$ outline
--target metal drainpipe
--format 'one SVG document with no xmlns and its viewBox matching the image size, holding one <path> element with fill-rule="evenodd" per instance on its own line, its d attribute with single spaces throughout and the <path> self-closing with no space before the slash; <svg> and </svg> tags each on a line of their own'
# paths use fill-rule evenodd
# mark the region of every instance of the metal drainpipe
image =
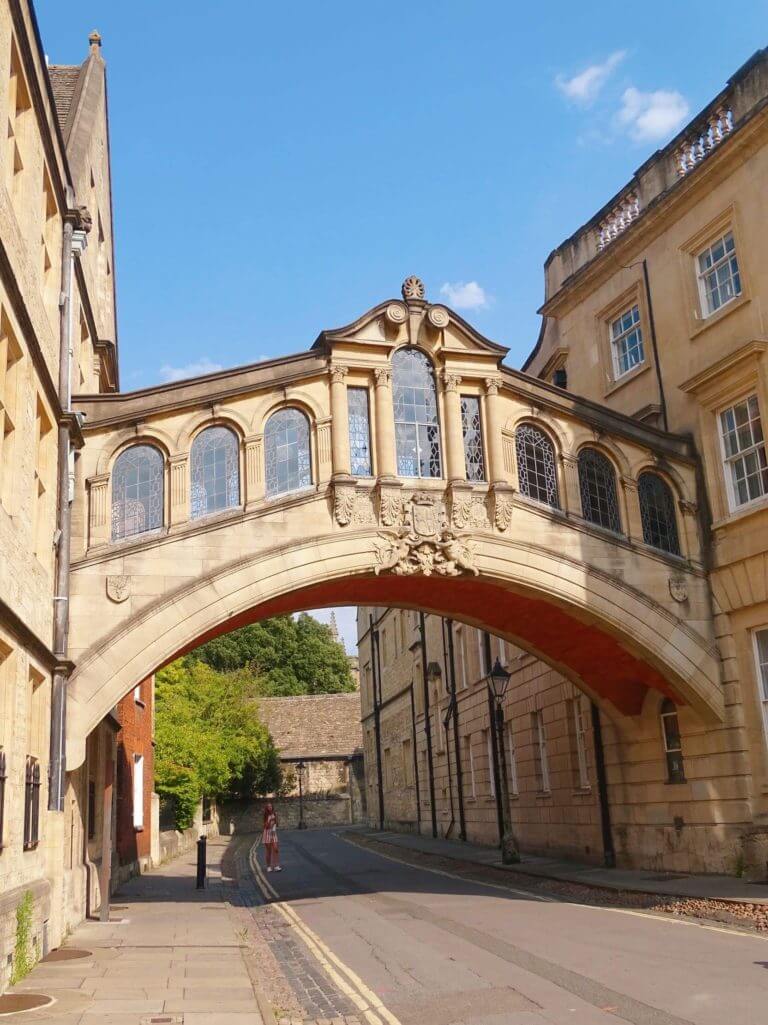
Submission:
<svg viewBox="0 0 768 1025">
<path fill-rule="evenodd" d="M 379 828 L 383 832 L 385 815 L 384 800 L 384 784 L 382 772 L 381 723 L 381 689 L 378 630 L 374 628 L 373 616 L 369 614 L 369 625 L 371 640 L 373 679 L 374 723 L 377 765 L 378 784 L 377 788 L 378 792 Z"/>
<path fill-rule="evenodd" d="M 616 866 L 616 858 L 612 830 L 610 807 L 608 792 L 601 719 L 599 707 L 591 701 L 591 718 L 593 733 L 598 791 L 604 859 L 605 866 L 611 868 Z"/>
<path fill-rule="evenodd" d="M 424 612 L 419 611 L 419 626 L 421 646 L 424 705 L 424 724 L 427 753 L 428 782 L 431 810 L 432 835 L 435 839 L 438 835 L 437 826 L 437 817 L 435 799 L 434 766 L 432 743 L 429 686 L 427 675 L 428 662 L 427 657 L 426 632 Z"/>
<path fill-rule="evenodd" d="M 647 262 L 645 257 L 642 261 L 642 266 L 648 311 L 651 339 L 654 356 L 662 422 L 664 431 L 669 431 L 666 399 L 664 390 L 662 370 L 660 364 L 653 306 Z"/>
<path fill-rule="evenodd" d="M 451 706 L 453 718 L 454 747 L 456 762 L 457 791 L 459 818 L 459 835 L 461 840 L 466 841 L 467 837 L 463 787 L 463 772 L 461 762 L 461 757 L 459 721 L 456 682 L 453 629 L 453 620 L 449 619 L 445 622 L 448 641 L 448 661 L 450 677 Z"/>
<path fill-rule="evenodd" d="M 411 716 L 412 736 L 414 777 L 416 793 L 417 834 L 421 835 L 421 808 L 420 785 L 417 742 L 415 700 L 414 687 L 414 682 L 412 678 L 410 689 Z"/>
<path fill-rule="evenodd" d="M 63 812 L 66 768 L 65 736 L 66 724 L 66 684 L 68 673 L 66 665 L 69 619 L 69 588 L 72 490 L 70 478 L 70 430 L 67 421 L 58 424 L 58 481 L 56 560 L 53 620 L 53 651 L 58 663 L 54 670 L 51 696 L 49 810 Z M 58 398 L 63 412 L 71 413 L 72 317 L 72 294 L 75 224 L 80 222 L 79 213 L 69 209 L 65 215 L 62 234 L 62 284 L 59 303 L 60 331 Z M 85 246 L 85 232 L 78 231 L 80 246 Z M 67 192 L 68 203 L 73 197 L 69 186 Z"/>
</svg>

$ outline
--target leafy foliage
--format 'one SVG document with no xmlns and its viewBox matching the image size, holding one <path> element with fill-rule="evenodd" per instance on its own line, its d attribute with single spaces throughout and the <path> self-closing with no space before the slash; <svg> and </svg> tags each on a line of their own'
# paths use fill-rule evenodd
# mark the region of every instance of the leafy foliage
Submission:
<svg viewBox="0 0 768 1025">
<path fill-rule="evenodd" d="M 279 759 L 267 729 L 258 717 L 256 681 L 249 672 L 219 672 L 202 662 L 184 658 L 168 666 L 156 674 L 155 775 L 157 792 L 175 801 L 178 828 L 186 828 L 192 824 L 195 809 L 203 795 L 211 797 L 248 797 L 274 792 L 281 784 Z"/>
<path fill-rule="evenodd" d="M 265 696 L 283 696 L 351 691 L 354 687 L 345 650 L 341 644 L 333 639 L 330 629 L 305 613 L 295 619 L 290 615 L 279 616 L 241 628 L 201 646 L 188 656 L 186 660 L 199 660 L 220 671 L 226 672 L 248 669 L 256 679 L 258 692 Z"/>
<path fill-rule="evenodd" d="M 26 891 L 16 910 L 16 933 L 10 980 L 10 984 L 14 985 L 23 979 L 33 968 L 40 955 L 32 946 L 32 922 L 34 902 L 32 892 Z"/>
</svg>

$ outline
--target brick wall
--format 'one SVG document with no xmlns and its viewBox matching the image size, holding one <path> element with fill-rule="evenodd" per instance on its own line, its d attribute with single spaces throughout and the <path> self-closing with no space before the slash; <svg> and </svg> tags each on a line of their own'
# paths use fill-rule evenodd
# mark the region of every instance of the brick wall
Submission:
<svg viewBox="0 0 768 1025">
<path fill-rule="evenodd" d="M 145 866 L 151 855 L 151 832 L 152 826 L 151 805 L 154 773 L 153 754 L 153 711 L 154 679 L 150 678 L 141 683 L 136 691 L 126 695 L 118 705 L 118 716 L 121 726 L 117 739 L 116 793 L 116 842 L 117 856 L 120 866 Z M 137 771 L 137 758 L 143 758 L 143 825 L 140 829 L 134 822 L 134 776 Z"/>
</svg>

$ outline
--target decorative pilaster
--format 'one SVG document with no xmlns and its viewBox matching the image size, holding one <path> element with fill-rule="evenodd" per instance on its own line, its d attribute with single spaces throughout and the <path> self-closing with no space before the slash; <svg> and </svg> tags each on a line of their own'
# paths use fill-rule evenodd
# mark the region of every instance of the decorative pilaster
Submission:
<svg viewBox="0 0 768 1025">
<path fill-rule="evenodd" d="M 376 435 L 376 449 L 378 476 L 382 478 L 396 478 L 396 464 L 394 426 L 394 417 L 391 366 L 375 368 L 375 413 Z"/>
<path fill-rule="evenodd" d="M 562 469 L 562 490 L 561 501 L 564 509 L 567 513 L 578 516 L 582 516 L 582 510 L 577 457 L 571 453 L 562 453 L 560 458 Z"/>
<path fill-rule="evenodd" d="M 501 379 L 496 377 L 490 377 L 485 379 L 486 399 L 486 418 L 488 434 L 487 443 L 489 465 L 488 470 L 490 483 L 505 483 L 504 459 L 502 441 L 502 429 L 499 391 L 501 384 Z"/>
<path fill-rule="evenodd" d="M 246 437 L 245 442 L 245 496 L 246 508 L 250 507 L 264 498 L 263 453 L 263 434 Z"/>
<path fill-rule="evenodd" d="M 87 481 L 89 500 L 89 547 L 105 544 L 111 539 L 111 519 L 109 505 L 109 473 L 91 477 Z"/>
<path fill-rule="evenodd" d="M 444 371 L 442 376 L 444 388 L 445 408 L 445 421 L 446 469 L 449 482 L 463 481 L 466 477 L 466 473 L 461 416 L 461 403 L 459 391 L 461 380 L 460 375 L 448 371 Z"/>
<path fill-rule="evenodd" d="M 174 455 L 169 458 L 170 478 L 170 525 L 173 526 L 187 522 L 190 516 L 188 484 L 189 466 L 187 453 Z"/>
<path fill-rule="evenodd" d="M 625 476 L 621 476 L 621 484 L 624 495 L 626 518 L 626 534 L 632 540 L 643 542 L 642 517 L 641 519 L 637 479 Z"/>
<path fill-rule="evenodd" d="M 329 369 L 330 385 L 330 399 L 332 442 L 332 479 L 351 476 L 351 465 L 349 439 L 349 427 L 346 379 L 348 367 L 340 365 L 331 365 Z"/>
<path fill-rule="evenodd" d="M 682 499 L 678 503 L 680 514 L 679 520 L 682 526 L 681 537 L 682 554 L 689 559 L 700 563 L 703 562 L 700 538 L 698 518 L 698 505 L 694 502 Z"/>
<path fill-rule="evenodd" d="M 322 482 L 330 479 L 331 474 L 332 456 L 332 422 L 331 418 L 318 420 L 316 425 L 318 473 L 318 481 Z"/>
</svg>

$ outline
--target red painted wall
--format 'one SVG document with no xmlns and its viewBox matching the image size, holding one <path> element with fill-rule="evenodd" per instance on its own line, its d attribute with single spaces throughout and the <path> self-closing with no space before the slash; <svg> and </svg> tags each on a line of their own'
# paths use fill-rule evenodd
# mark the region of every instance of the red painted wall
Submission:
<svg viewBox="0 0 768 1025">
<path fill-rule="evenodd" d="M 154 682 L 151 676 L 139 685 L 138 701 L 133 690 L 118 703 L 117 712 L 121 727 L 117 736 L 116 809 L 116 843 L 119 862 L 123 866 L 151 854 L 151 799 L 154 775 L 153 753 L 153 710 Z M 133 779 L 136 754 L 143 756 L 143 829 L 137 829 L 134 825 Z"/>
</svg>

